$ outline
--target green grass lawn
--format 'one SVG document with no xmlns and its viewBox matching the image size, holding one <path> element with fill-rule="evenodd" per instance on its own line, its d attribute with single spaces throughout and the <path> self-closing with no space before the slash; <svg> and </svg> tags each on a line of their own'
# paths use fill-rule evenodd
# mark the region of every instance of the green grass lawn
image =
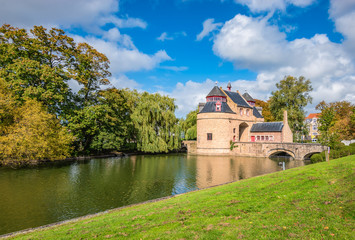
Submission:
<svg viewBox="0 0 355 240">
<path fill-rule="evenodd" d="M 248 179 L 221 186 L 185 194 L 161 201 L 132 206 L 96 216 L 78 220 L 12 237 L 14 238 L 25 239 L 91 239 L 95 238 L 104 239 L 110 238 L 117 239 L 293 239 L 354 239 L 354 201 L 355 155 L 328 162 L 324 162 Z"/>
</svg>

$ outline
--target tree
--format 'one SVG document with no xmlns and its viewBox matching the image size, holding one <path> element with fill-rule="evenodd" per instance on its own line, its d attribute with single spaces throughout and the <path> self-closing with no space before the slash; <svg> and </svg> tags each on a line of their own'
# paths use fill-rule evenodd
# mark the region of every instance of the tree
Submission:
<svg viewBox="0 0 355 240">
<path fill-rule="evenodd" d="M 295 137 L 299 139 L 304 133 L 303 133 L 306 128 L 304 121 L 305 112 L 304 109 L 307 105 L 307 104 L 312 102 L 312 98 L 309 93 L 313 90 L 310 80 L 306 80 L 303 76 L 297 78 L 290 76 L 288 76 L 276 84 L 278 91 L 272 92 L 272 96 L 270 99 L 270 109 L 272 114 L 277 121 L 281 121 L 283 118 L 283 111 L 286 110 L 288 111 L 288 120 L 292 131 Z"/>
<path fill-rule="evenodd" d="M 84 105 L 86 106 L 96 99 L 95 93 L 100 89 L 100 85 L 107 85 L 111 82 L 106 78 L 112 75 L 108 70 L 109 66 L 109 61 L 105 55 L 99 52 L 86 43 L 79 43 L 75 50 L 76 61 L 73 68 L 71 77 L 77 81 L 81 85 L 83 85 L 83 87 L 79 92 L 83 99 Z"/>
<path fill-rule="evenodd" d="M 135 104 L 132 110 L 131 119 L 134 125 L 135 131 L 135 137 L 137 144 L 137 150 L 141 151 L 154 153 L 159 152 L 166 152 L 180 148 L 179 136 L 180 132 L 179 133 L 178 120 L 174 114 L 176 107 L 174 103 L 174 99 L 158 94 L 150 94 L 146 92 L 141 93 L 133 92 L 133 98 L 135 98 Z"/>
<path fill-rule="evenodd" d="M 76 135 L 76 149 L 80 152 L 88 153 L 92 151 L 99 152 L 110 150 L 119 150 L 126 141 L 128 133 L 128 127 L 130 118 L 128 105 L 126 103 L 125 96 L 122 90 L 111 88 L 99 92 L 99 96 L 97 99 L 98 104 L 87 106 L 81 109 L 76 110 L 74 115 L 70 119 L 68 125 L 69 129 Z"/>
<path fill-rule="evenodd" d="M 320 143 L 324 145 L 333 147 L 338 138 L 338 134 L 337 136 L 336 134 L 331 132 L 331 128 L 335 125 L 336 118 L 335 120 L 335 113 L 334 109 L 329 105 L 331 104 L 327 104 L 323 101 L 316 106 L 316 109 L 321 111 L 321 113 L 318 120 L 319 126 L 318 128 L 320 132 L 320 136 L 318 138 Z"/>
<path fill-rule="evenodd" d="M 319 118 L 319 129 L 321 133 L 319 138 L 321 143 L 332 147 L 336 147 L 337 143 L 343 140 L 350 140 L 355 137 L 355 133 L 354 116 L 355 106 L 350 103 L 351 102 L 344 101 L 329 103 L 322 101 L 316 107 L 316 109 L 321 111 L 321 114 Z"/>
<path fill-rule="evenodd" d="M 64 35 L 64 31 L 54 28 L 47 32 L 45 28 L 35 26 L 31 31 L 30 36 L 25 29 L 14 28 L 9 25 L 3 25 L 0 29 L 0 76 L 8 83 L 8 87 L 14 92 L 17 100 L 23 103 L 25 98 L 29 98 L 36 99 L 46 105 L 51 113 L 59 115 L 72 107 L 69 106 L 71 94 L 68 84 L 70 77 L 67 70 L 72 60 L 73 52 L 75 48 L 75 44 L 72 39 Z"/>
<path fill-rule="evenodd" d="M 182 131 L 184 132 L 186 141 L 187 140 L 196 140 L 197 136 L 197 117 L 198 109 L 197 109 L 188 113 L 186 117 L 186 120 L 182 120 L 180 126 L 181 124 Z"/>
<path fill-rule="evenodd" d="M 258 107 L 262 107 L 262 115 L 264 118 L 265 122 L 270 122 L 275 121 L 275 120 L 270 110 L 270 98 L 268 101 L 264 101 L 256 99 L 255 100 L 255 105 Z"/>
<path fill-rule="evenodd" d="M 61 126 L 58 119 L 52 114 L 47 113 L 47 112 L 40 102 L 29 98 L 16 112 L 12 112 L 14 121 L 13 124 L 6 126 L 6 131 L 2 131 L 0 138 L 0 161 L 5 162 L 11 160 L 16 162 L 20 162 L 34 160 L 45 160 L 62 159 L 69 156 L 72 149 L 70 146 L 73 140 L 73 137 L 66 128 Z"/>
<path fill-rule="evenodd" d="M 0 76 L 7 82 L 9 87 L 15 94 L 17 100 L 23 102 L 25 98 L 30 98 L 38 100 L 48 107 L 50 112 L 63 117 L 72 114 L 75 109 L 92 104 L 96 99 L 96 95 L 99 89 L 100 85 L 109 85 L 107 77 L 111 76 L 108 70 L 109 64 L 107 57 L 86 43 L 81 43 L 77 44 L 60 29 L 53 28 L 49 30 L 41 26 L 35 26 L 30 31 L 31 35 L 24 29 L 15 28 L 8 25 L 3 25 L 0 29 Z M 79 85 L 84 86 L 79 91 L 78 97 L 70 89 L 68 84 L 69 80 L 77 81 Z"/>
</svg>

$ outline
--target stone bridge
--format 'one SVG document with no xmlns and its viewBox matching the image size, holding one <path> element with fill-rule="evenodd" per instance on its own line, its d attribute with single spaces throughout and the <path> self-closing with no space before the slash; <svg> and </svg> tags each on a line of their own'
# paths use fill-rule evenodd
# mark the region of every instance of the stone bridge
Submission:
<svg viewBox="0 0 355 240">
<path fill-rule="evenodd" d="M 320 144 L 312 143 L 296 143 L 266 142 L 261 143 L 253 142 L 235 142 L 235 148 L 229 151 L 228 155 L 244 156 L 257 157 L 268 157 L 286 153 L 288 155 L 297 160 L 301 160 L 308 159 L 311 155 L 325 151 L 327 147 Z M 184 141 L 183 144 L 187 149 L 188 153 L 195 154 L 204 154 L 203 150 L 201 151 L 197 146 L 196 141 Z M 227 148 L 223 150 L 226 152 Z M 210 152 L 205 154 L 212 154 Z"/>
</svg>

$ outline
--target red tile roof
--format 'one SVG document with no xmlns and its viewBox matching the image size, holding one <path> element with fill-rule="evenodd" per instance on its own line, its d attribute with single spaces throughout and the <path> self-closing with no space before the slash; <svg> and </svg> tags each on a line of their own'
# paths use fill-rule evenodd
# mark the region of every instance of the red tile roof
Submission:
<svg viewBox="0 0 355 240">
<path fill-rule="evenodd" d="M 311 113 L 307 116 L 309 117 L 304 118 L 307 119 L 319 118 L 320 113 Z"/>
</svg>

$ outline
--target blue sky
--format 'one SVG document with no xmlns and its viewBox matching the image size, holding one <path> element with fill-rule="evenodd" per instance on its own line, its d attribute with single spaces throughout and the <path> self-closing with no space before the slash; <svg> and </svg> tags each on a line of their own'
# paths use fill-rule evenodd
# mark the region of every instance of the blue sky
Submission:
<svg viewBox="0 0 355 240">
<path fill-rule="evenodd" d="M 314 106 L 323 100 L 328 102 L 346 100 L 355 104 L 355 0 L 191 0 L 120 0 L 54 0 L 50 1 L 42 0 L 0 0 L 0 22 L 19 27 L 30 28 L 34 25 L 43 25 L 47 27 L 59 27 L 63 29 L 78 42 L 85 41 L 108 56 L 111 62 L 111 84 L 119 88 L 127 87 L 150 92 L 158 92 L 175 98 L 178 106 L 177 115 L 182 117 L 195 108 L 205 97 L 217 81 L 224 89 L 229 80 L 232 84 L 232 90 L 247 91 L 255 98 L 267 100 L 275 89 L 275 84 L 281 80 L 285 75 L 304 76 L 312 81 L 313 89 L 313 103 L 306 108 L 307 112 L 314 112 Z M 80 87 L 73 84 L 74 89 Z"/>
</svg>

